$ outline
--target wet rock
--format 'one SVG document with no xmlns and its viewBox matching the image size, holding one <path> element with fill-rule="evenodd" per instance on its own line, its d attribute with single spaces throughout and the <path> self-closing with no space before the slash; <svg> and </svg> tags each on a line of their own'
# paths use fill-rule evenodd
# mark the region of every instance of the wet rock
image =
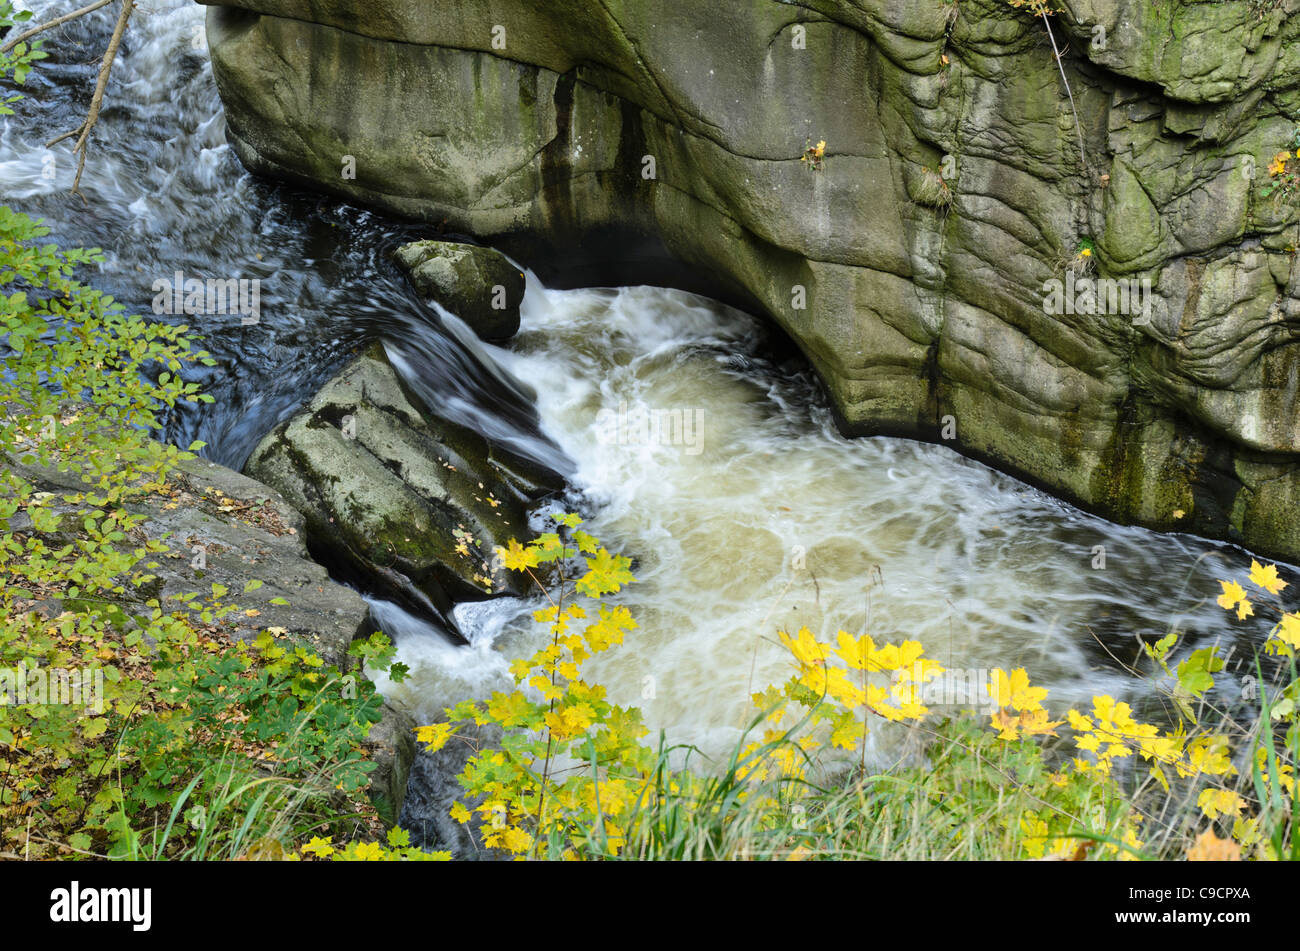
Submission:
<svg viewBox="0 0 1300 951">
<path fill-rule="evenodd" d="M 301 412 L 279 425 L 253 450 L 245 471 L 277 489 L 304 517 L 311 549 L 366 590 L 395 599 L 422 617 L 434 617 L 455 634 L 447 613 L 454 601 L 480 599 L 515 590 L 507 572 L 493 564 L 493 547 L 529 537 L 525 508 L 529 500 L 518 487 L 527 481 L 508 472 L 483 437 L 417 408 L 380 344 L 374 344 L 325 386 Z"/>
<path fill-rule="evenodd" d="M 1262 194 L 1274 156 L 1291 149 L 1300 103 L 1300 0 L 1272 4 L 1067 0 L 1052 22 L 1073 99 L 1069 99 L 1041 19 L 999 0 L 822 0 L 805 7 L 772 1 L 724 6 L 702 0 L 632 0 L 617 5 L 466 0 L 432 19 L 418 0 L 221 0 L 208 15 L 210 50 L 234 149 L 250 169 L 338 191 L 499 245 L 548 280 L 606 283 L 626 259 L 677 262 L 665 280 L 687 286 L 698 275 L 782 325 L 825 381 L 844 430 L 934 438 L 1112 518 L 1236 541 L 1300 562 L 1300 287 L 1294 262 L 1300 202 Z M 1045 308 L 1045 283 L 1061 279 L 1085 247 L 1098 276 L 1150 282 L 1152 311 L 1056 312 Z M 918 200 L 937 171 L 948 191 L 941 202 Z M 806 146 L 826 140 L 820 171 L 799 160 Z M 339 179 L 342 154 L 356 157 L 356 178 Z M 505 50 L 492 43 L 504 23 Z"/>
<path fill-rule="evenodd" d="M 414 731 L 416 725 L 411 715 L 385 701 L 381 720 L 372 726 L 364 744 L 377 768 L 372 773 L 369 790 L 370 799 L 386 824 L 395 825 L 403 813 L 411 770 L 416 754 Z"/>
<path fill-rule="evenodd" d="M 484 847 L 477 820 L 467 825 L 458 822 L 448 814 L 452 806 L 463 798 L 463 791 L 456 779 L 475 748 L 492 748 L 501 741 L 501 730 L 493 725 L 477 726 L 471 723 L 459 730 L 458 738 L 435 753 L 419 748 L 413 760 L 400 825 L 410 832 L 412 843 L 427 850 L 449 850 L 456 859 L 501 858 L 500 853 L 494 853 Z"/>
<path fill-rule="evenodd" d="M 520 325 L 520 308 L 526 285 L 525 276 L 500 253 L 490 248 L 464 244 L 426 240 L 403 245 L 395 254 L 396 261 L 407 271 L 413 284 L 422 295 L 435 301 L 464 321 L 483 339 L 496 342 L 504 341 L 517 333 Z"/>
</svg>

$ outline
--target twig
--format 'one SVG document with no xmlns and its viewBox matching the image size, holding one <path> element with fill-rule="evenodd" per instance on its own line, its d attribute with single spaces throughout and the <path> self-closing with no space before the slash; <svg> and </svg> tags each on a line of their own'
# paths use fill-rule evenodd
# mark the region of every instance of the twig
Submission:
<svg viewBox="0 0 1300 951">
<path fill-rule="evenodd" d="M 74 153 L 79 153 L 78 167 L 72 188 L 72 193 L 80 195 L 79 184 L 83 173 L 87 151 L 88 137 L 98 118 L 110 72 L 131 14 L 135 6 L 135 0 L 123 0 L 121 11 L 101 65 L 95 89 L 85 122 L 81 128 L 79 137 L 73 149 Z"/>
<path fill-rule="evenodd" d="M 1069 99 L 1076 128 L 1080 150 L 1080 159 L 1086 173 L 1088 169 L 1085 147 L 1073 94 L 1064 70 L 1061 58 L 1062 54 L 1057 45 L 1048 19 L 1046 9 L 1040 11 L 1040 15 L 1045 25 L 1054 53 Z"/>
<path fill-rule="evenodd" d="M 87 14 L 108 4 L 113 0 L 98 0 L 82 8 L 55 18 L 47 22 L 23 32 L 0 47 L 0 53 L 8 52 L 27 39 L 40 33 Z"/>
<path fill-rule="evenodd" d="M 50 140 L 44 145 L 47 150 L 59 142 L 79 134 L 81 130 L 80 126 L 61 134 Z"/>
</svg>

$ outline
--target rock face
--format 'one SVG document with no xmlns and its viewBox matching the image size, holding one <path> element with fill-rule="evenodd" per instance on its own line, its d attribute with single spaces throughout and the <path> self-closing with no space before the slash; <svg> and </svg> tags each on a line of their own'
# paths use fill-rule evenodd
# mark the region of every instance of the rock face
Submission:
<svg viewBox="0 0 1300 951">
<path fill-rule="evenodd" d="M 128 588 L 122 599 L 123 610 L 146 612 L 146 601 L 156 598 L 164 604 L 173 596 L 209 590 L 214 583 L 224 586 L 241 608 L 257 610 L 253 618 L 238 610 L 216 621 L 234 637 L 250 641 L 266 628 L 284 628 L 285 638 L 309 647 L 327 662 L 345 671 L 357 663 L 346 654 L 354 638 L 367 637 L 378 629 L 365 602 L 355 591 L 332 580 L 324 567 L 309 559 L 304 542 L 305 524 L 301 516 L 272 488 L 207 460 L 195 459 L 181 463 L 168 478 L 169 495 L 150 495 L 127 505 L 132 512 L 146 517 L 139 527 L 146 537 L 164 542 L 171 550 L 157 559 L 156 579 L 144 588 Z M 415 753 L 411 718 L 385 702 L 382 720 L 373 725 L 365 743 L 377 767 L 371 775 L 370 795 L 380 813 L 394 823 L 403 810 L 407 779 Z M 3 461 L 42 490 L 57 493 L 82 491 L 86 488 L 77 475 Z M 13 532 L 31 530 L 26 515 L 20 512 L 9 520 Z M 53 510 L 75 511 L 76 506 L 50 503 Z M 256 590 L 243 591 L 250 579 L 263 582 Z M 61 605 L 46 605 L 51 616 L 60 612 Z"/>
<path fill-rule="evenodd" d="M 432 299 L 463 320 L 482 338 L 489 341 L 503 341 L 517 333 L 520 325 L 520 306 L 526 287 L 525 277 L 501 253 L 489 248 L 463 244 L 426 240 L 403 245 L 396 253 L 396 260 L 408 273 L 413 284 L 422 295 Z"/>
<path fill-rule="evenodd" d="M 1063 0 L 1051 22 L 1073 106 L 1042 20 L 1001 0 L 738 0 L 462 1 L 431 14 L 420 0 L 223 0 L 208 13 L 210 49 L 234 147 L 247 166 L 470 232 L 505 249 L 549 279 L 581 283 L 636 277 L 699 285 L 768 314 L 791 334 L 821 374 L 847 431 L 933 437 L 1114 518 L 1224 538 L 1300 562 L 1300 291 L 1294 259 L 1298 198 L 1269 190 L 1279 152 L 1293 150 L 1300 99 L 1300 0 Z M 1140 307 L 1106 288 L 1102 313 L 1083 296 L 1058 308 L 1050 290 L 1071 269 L 1150 285 Z M 819 167 L 800 158 L 824 139 Z M 347 155 L 355 160 L 355 179 L 339 176 Z"/>
<path fill-rule="evenodd" d="M 447 613 L 453 601 L 483 598 L 512 590 L 505 570 L 493 570 L 492 549 L 514 538 L 529 538 L 522 478 L 511 473 L 482 436 L 428 415 L 414 404 L 378 342 L 333 378 L 301 412 L 278 426 L 253 450 L 245 471 L 275 488 L 306 517 L 306 533 L 314 551 L 338 569 L 355 575 L 360 586 L 392 598 L 426 617 L 432 615 L 455 633 Z"/>
</svg>

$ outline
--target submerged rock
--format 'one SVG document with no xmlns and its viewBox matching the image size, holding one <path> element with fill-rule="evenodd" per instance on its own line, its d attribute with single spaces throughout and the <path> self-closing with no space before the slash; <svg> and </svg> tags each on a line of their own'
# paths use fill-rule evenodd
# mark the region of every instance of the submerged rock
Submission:
<svg viewBox="0 0 1300 951">
<path fill-rule="evenodd" d="M 519 332 L 520 308 L 526 285 L 525 276 L 498 251 L 474 245 L 426 240 L 403 245 L 395 254 L 396 260 L 408 273 L 413 284 L 422 295 L 435 301 L 464 321 L 484 340 L 500 342 Z"/>
<path fill-rule="evenodd" d="M 714 292 L 767 314 L 795 339 L 825 382 L 844 428 L 852 433 L 892 433 L 938 440 L 1116 519 L 1224 538 L 1300 562 L 1300 269 L 1294 265 L 1300 202 L 1273 190 L 1277 154 L 1292 152 L 1300 97 L 1300 0 L 1269 4 L 1067 0 L 1051 24 L 1062 52 L 1059 68 L 1041 18 L 998 0 L 825 0 L 815 3 L 636 0 L 611 5 L 577 1 L 463 0 L 430 17 L 423 0 L 209 0 L 208 38 L 232 147 L 250 169 L 329 189 L 491 241 L 553 283 L 667 283 Z M 1094 307 L 1109 291 L 1061 306 L 1050 289 L 1078 263 L 1140 291 L 1141 305 Z M 355 158 L 356 178 L 339 178 L 343 155 Z M 816 167 L 800 158 L 824 139 Z"/>
<path fill-rule="evenodd" d="M 422 617 L 438 619 L 456 637 L 448 612 L 454 601 L 480 599 L 516 590 L 506 571 L 493 565 L 493 547 L 528 537 L 526 477 L 513 472 L 482 436 L 417 408 L 381 345 L 376 342 L 328 383 L 302 411 L 278 426 L 253 450 L 245 471 L 277 489 L 304 517 L 312 550 L 367 590 L 398 601 Z"/>
</svg>

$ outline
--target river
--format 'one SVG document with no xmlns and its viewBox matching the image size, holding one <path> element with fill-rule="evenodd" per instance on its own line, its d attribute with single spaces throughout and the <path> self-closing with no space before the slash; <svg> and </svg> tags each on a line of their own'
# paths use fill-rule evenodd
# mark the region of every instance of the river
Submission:
<svg viewBox="0 0 1300 951">
<path fill-rule="evenodd" d="M 566 471 L 593 534 L 636 560 L 637 581 L 624 595 L 641 627 L 589 668 L 615 701 L 642 705 L 650 727 L 717 753 L 736 741 L 751 692 L 790 673 L 775 632 L 804 625 L 827 637 L 840 628 L 886 640 L 917 639 L 944 665 L 965 670 L 1023 667 L 1050 690 L 1053 711 L 1101 692 L 1126 697 L 1150 713 L 1160 707 L 1154 690 L 1122 669 L 1139 660 L 1139 640 L 1182 629 L 1185 649 L 1217 642 L 1233 656 L 1212 698 L 1227 709 L 1239 705 L 1250 658 L 1268 630 L 1265 618 L 1236 622 L 1214 604 L 1218 577 L 1244 577 L 1250 553 L 1202 539 L 1110 524 L 940 446 L 896 438 L 842 438 L 808 367 L 773 343 L 760 321 L 702 298 L 654 287 L 550 291 L 530 276 L 520 335 L 503 348 L 483 344 L 413 293 L 388 257 L 394 246 L 432 230 L 247 175 L 224 141 L 221 108 L 202 43 L 203 9 L 184 0 L 158 0 L 139 14 L 116 64 L 83 179 L 86 204 L 67 194 L 76 167 L 67 142 L 47 151 L 41 143 L 80 122 L 114 11 L 101 11 L 54 33 L 15 116 L 0 120 L 0 199 L 48 220 L 59 243 L 105 246 L 109 259 L 92 279 L 138 312 L 150 314 L 153 281 L 174 275 L 261 280 L 261 314 L 254 326 L 225 315 L 192 319 L 218 366 L 192 372 L 216 401 L 171 417 L 165 436 L 182 443 L 202 438 L 212 459 L 238 468 L 261 436 L 308 398 L 366 342 L 379 337 L 445 415 Z M 456 608 L 471 647 L 455 647 L 391 605 L 374 604 L 413 676 L 385 690 L 425 721 L 450 702 L 507 686 L 506 662 L 535 644 L 530 601 L 505 599 Z M 32 3 L 39 15 L 71 9 L 76 3 Z"/>
</svg>

